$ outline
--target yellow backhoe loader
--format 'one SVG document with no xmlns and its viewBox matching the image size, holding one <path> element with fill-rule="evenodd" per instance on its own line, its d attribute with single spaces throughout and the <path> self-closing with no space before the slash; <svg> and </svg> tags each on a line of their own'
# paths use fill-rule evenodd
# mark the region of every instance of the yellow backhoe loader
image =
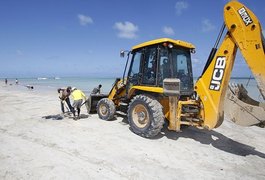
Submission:
<svg viewBox="0 0 265 180">
<path fill-rule="evenodd" d="M 234 86 L 229 86 L 230 75 L 233 67 L 237 50 L 240 50 L 255 78 L 261 94 L 265 99 L 265 57 L 264 53 L 265 47 L 264 39 L 260 23 L 254 13 L 244 5 L 236 1 L 231 1 L 224 6 L 224 24 L 200 77 L 194 85 L 192 72 L 191 53 L 195 53 L 195 46 L 187 42 L 165 38 L 150 41 L 134 46 L 130 52 L 122 51 L 120 55 L 125 56 L 127 53 L 127 61 L 123 76 L 122 78 L 116 80 L 109 94 L 98 99 L 96 110 L 100 118 L 104 120 L 111 120 L 117 112 L 121 112 L 126 113 L 130 127 L 134 133 L 144 137 L 152 137 L 157 135 L 161 130 L 165 121 L 168 121 L 168 129 L 176 131 L 180 131 L 182 125 L 194 126 L 211 130 L 221 125 L 224 119 L 224 112 L 231 117 L 232 121 L 245 126 L 255 125 L 264 126 L 265 122 L 265 105 L 250 98 L 244 88 L 238 85 Z M 226 28 L 226 35 L 221 36 Z M 219 46 L 220 40 L 223 36 L 223 39 Z M 91 103 L 95 106 L 95 102 Z"/>
</svg>

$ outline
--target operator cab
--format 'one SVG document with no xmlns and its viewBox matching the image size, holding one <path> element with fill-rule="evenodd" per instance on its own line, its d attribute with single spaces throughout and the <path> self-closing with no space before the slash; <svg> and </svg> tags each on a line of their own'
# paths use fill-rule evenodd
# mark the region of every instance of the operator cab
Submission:
<svg viewBox="0 0 265 180">
<path fill-rule="evenodd" d="M 192 44 L 181 41 L 164 38 L 146 42 L 133 47 L 132 53 L 132 57 L 128 73 L 128 82 L 130 85 L 144 86 L 163 87 L 163 80 L 166 78 L 175 78 L 180 79 L 180 87 L 181 95 L 191 95 L 193 92 L 193 80 L 191 60 L 191 53 L 195 48 Z"/>
</svg>

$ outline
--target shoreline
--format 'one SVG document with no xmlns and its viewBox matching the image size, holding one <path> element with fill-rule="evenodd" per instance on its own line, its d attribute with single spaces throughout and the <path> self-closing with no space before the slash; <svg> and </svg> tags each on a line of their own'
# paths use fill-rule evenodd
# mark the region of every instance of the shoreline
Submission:
<svg viewBox="0 0 265 180">
<path fill-rule="evenodd" d="M 112 88 L 114 81 L 115 83 L 115 78 L 99 78 L 79 77 L 81 78 L 75 77 L 62 77 L 59 79 L 55 79 L 53 78 L 49 79 L 39 80 L 36 78 L 31 78 L 19 79 L 18 77 L 19 84 L 20 86 L 23 91 L 25 86 L 30 85 L 34 87 L 34 88 L 44 92 L 47 91 L 57 91 L 58 88 L 67 87 L 67 86 L 76 87 L 81 90 L 87 94 L 90 94 L 91 90 L 93 89 L 100 84 L 102 84 L 102 93 L 107 95 Z M 231 84 L 243 84 L 245 88 L 246 88 L 250 97 L 258 101 L 265 103 L 265 101 L 260 94 L 255 79 L 243 78 L 237 78 L 235 79 L 231 78 L 230 81 Z M 12 84 L 12 86 L 15 86 L 15 78 L 11 80 L 8 80 L 8 84 Z M 4 80 L 0 80 L 0 84 L 4 85 Z M 194 84 L 196 80 L 196 78 L 195 77 L 194 80 Z"/>
</svg>

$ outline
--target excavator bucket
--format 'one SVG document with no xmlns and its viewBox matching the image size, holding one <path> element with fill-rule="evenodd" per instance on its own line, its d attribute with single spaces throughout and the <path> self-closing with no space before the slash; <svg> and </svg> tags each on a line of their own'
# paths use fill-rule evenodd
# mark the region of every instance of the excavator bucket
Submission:
<svg viewBox="0 0 265 180">
<path fill-rule="evenodd" d="M 229 84 L 226 95 L 224 111 L 227 117 L 235 123 L 242 126 L 251 126 L 255 125 L 264 128 L 265 124 L 265 103 L 262 103 L 255 100 L 248 96 L 248 92 L 244 87 L 242 84 Z"/>
</svg>

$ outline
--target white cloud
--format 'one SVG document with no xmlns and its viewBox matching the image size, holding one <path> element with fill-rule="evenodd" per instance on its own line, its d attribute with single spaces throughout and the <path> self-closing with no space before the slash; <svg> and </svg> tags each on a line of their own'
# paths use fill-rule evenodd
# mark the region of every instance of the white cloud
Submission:
<svg viewBox="0 0 265 180">
<path fill-rule="evenodd" d="M 189 6 L 189 4 L 187 2 L 183 1 L 178 1 L 175 6 L 176 12 L 177 15 L 181 15 L 183 11 L 184 10 L 188 8 Z"/>
<path fill-rule="evenodd" d="M 78 17 L 80 25 L 85 26 L 88 24 L 92 24 L 93 23 L 93 19 L 91 17 L 80 14 L 78 14 Z"/>
<path fill-rule="evenodd" d="M 174 35 L 175 34 L 174 30 L 170 27 L 167 26 L 163 27 L 163 32 L 167 35 Z"/>
<path fill-rule="evenodd" d="M 132 23 L 127 21 L 126 22 L 122 23 L 124 22 L 116 22 L 114 25 L 114 29 L 117 29 L 118 31 L 118 37 L 123 38 L 129 39 L 133 39 L 137 37 L 137 34 L 136 34 L 138 30 L 138 27 Z"/>
<path fill-rule="evenodd" d="M 209 32 L 215 30 L 216 27 L 208 20 L 210 19 L 204 19 L 202 22 L 202 31 L 205 32 Z"/>
<path fill-rule="evenodd" d="M 265 36 L 265 30 L 262 30 L 263 36 Z"/>
</svg>

